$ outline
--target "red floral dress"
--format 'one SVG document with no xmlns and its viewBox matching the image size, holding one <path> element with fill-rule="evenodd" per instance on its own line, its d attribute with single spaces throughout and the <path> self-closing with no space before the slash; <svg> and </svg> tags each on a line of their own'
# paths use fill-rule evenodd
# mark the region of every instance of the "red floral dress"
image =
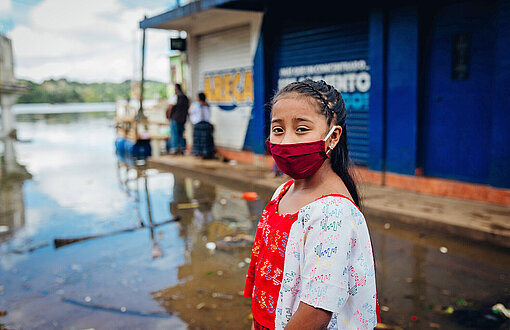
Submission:
<svg viewBox="0 0 510 330">
<path fill-rule="evenodd" d="M 278 204 L 281 198 L 292 184 L 292 180 L 284 185 L 277 197 L 270 201 L 264 210 L 258 225 L 254 243 L 244 293 L 244 297 L 252 297 L 252 312 L 254 320 L 260 325 L 269 329 L 274 329 L 275 325 L 275 312 L 283 275 L 285 251 L 291 227 L 297 219 L 298 213 L 282 215 L 277 212 Z"/>
</svg>

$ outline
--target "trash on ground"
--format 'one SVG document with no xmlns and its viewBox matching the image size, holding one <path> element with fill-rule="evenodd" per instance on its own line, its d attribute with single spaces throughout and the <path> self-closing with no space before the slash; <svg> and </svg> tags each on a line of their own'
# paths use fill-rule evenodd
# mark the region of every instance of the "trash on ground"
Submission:
<svg viewBox="0 0 510 330">
<path fill-rule="evenodd" d="M 448 248 L 443 246 L 442 245 L 439 249 L 441 253 L 446 254 L 448 252 Z"/>
<path fill-rule="evenodd" d="M 222 276 L 224 274 L 222 270 L 218 270 L 217 273 L 218 276 Z"/>
<path fill-rule="evenodd" d="M 385 223 L 384 225 L 384 229 L 388 230 L 388 229 L 392 228 L 391 227 L 390 223 Z"/>
<path fill-rule="evenodd" d="M 202 309 L 205 305 L 205 304 L 206 303 L 202 302 L 196 305 L 196 309 L 198 310 Z"/>
<path fill-rule="evenodd" d="M 391 309 L 387 306 L 384 305 L 380 307 L 381 311 L 386 312 L 387 312 Z"/>
<path fill-rule="evenodd" d="M 432 328 L 440 328 L 441 326 L 439 324 L 431 322 L 429 322 L 429 327 Z"/>
<path fill-rule="evenodd" d="M 412 322 L 413 321 L 417 321 L 418 319 L 418 317 L 414 315 L 412 316 L 411 317 Z"/>
<path fill-rule="evenodd" d="M 214 242 L 207 242 L 205 246 L 206 246 L 207 249 L 211 250 L 215 250 L 216 248 L 216 243 Z"/>
</svg>

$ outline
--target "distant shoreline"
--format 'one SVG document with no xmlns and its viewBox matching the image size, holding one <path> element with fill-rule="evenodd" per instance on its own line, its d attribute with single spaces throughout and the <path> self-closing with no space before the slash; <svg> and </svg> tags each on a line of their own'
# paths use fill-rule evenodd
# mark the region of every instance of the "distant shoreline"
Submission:
<svg viewBox="0 0 510 330">
<path fill-rule="evenodd" d="M 40 103 L 15 104 L 12 108 L 14 115 L 35 114 L 51 114 L 74 113 L 108 112 L 115 112 L 116 108 L 115 106 L 115 102 L 96 102 L 94 103 L 64 103 L 58 104 Z"/>
</svg>

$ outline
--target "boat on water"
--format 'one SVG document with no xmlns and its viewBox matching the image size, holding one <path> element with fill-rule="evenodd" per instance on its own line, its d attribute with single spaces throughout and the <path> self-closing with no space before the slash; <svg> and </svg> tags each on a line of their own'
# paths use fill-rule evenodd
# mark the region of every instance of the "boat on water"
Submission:
<svg viewBox="0 0 510 330">
<path fill-rule="evenodd" d="M 166 147 L 169 135 L 169 123 L 165 116 L 166 109 L 168 105 L 165 100 L 148 99 L 143 101 L 145 118 L 141 119 L 137 119 L 137 114 L 139 107 L 139 100 L 133 100 L 129 101 L 121 100 L 116 102 L 116 110 L 115 123 L 116 135 L 115 146 L 118 157 L 123 160 L 140 159 L 144 159 L 153 155 L 159 155 Z"/>
</svg>

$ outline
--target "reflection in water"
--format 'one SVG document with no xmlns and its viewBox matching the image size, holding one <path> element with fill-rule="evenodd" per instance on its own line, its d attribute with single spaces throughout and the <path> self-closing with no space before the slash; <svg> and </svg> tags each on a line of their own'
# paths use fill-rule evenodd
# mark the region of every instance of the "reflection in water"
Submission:
<svg viewBox="0 0 510 330">
<path fill-rule="evenodd" d="M 66 115 L 63 123 L 57 116 L 18 121 L 18 137 L 33 142 L 16 145 L 19 161 L 27 165 L 34 178 L 15 188 L 22 191 L 25 209 L 25 225 L 0 244 L 0 309 L 7 312 L 0 320 L 8 328 L 41 328 L 113 329 L 120 328 L 182 329 L 187 326 L 177 317 L 169 314 L 154 301 L 150 293 L 178 283 L 177 267 L 183 264 L 183 243 L 177 223 L 152 228 L 154 232 L 144 229 L 82 242 L 55 249 L 50 244 L 55 238 L 92 236 L 140 226 L 140 219 L 150 228 L 144 186 L 140 180 L 139 203 L 120 189 L 116 175 L 116 161 L 113 146 L 114 137 L 108 116 L 84 114 L 75 120 Z M 147 172 L 147 188 L 150 194 L 151 216 L 156 223 L 171 219 L 168 205 L 172 198 L 173 175 L 167 173 Z M 153 241 L 152 235 L 163 253 L 157 258 L 152 257 Z M 26 247 L 47 246 L 34 250 Z M 16 198 L 15 193 L 7 198 Z"/>
<path fill-rule="evenodd" d="M 174 207 L 178 209 L 183 218 L 181 232 L 186 242 L 186 263 L 179 267 L 179 284 L 157 292 L 153 296 L 171 313 L 176 313 L 194 329 L 220 329 L 235 329 L 250 328 L 250 300 L 241 296 L 252 246 L 241 246 L 225 249 L 220 246 L 207 248 L 210 244 L 226 237 L 242 235 L 253 235 L 257 224 L 252 219 L 258 219 L 266 201 L 247 201 L 235 196 L 240 196 L 240 192 L 196 180 L 175 176 L 174 195 Z"/>
<path fill-rule="evenodd" d="M 250 244 L 217 244 L 244 235 L 253 236 L 258 218 L 267 200 L 245 201 L 241 192 L 203 181 L 163 172 L 115 158 L 111 117 L 96 115 L 54 116 L 18 121 L 18 137 L 34 141 L 16 145 L 19 162 L 25 164 L 33 176 L 33 180 L 2 181 L 2 213 L 10 216 L 0 218 L 11 227 L 16 223 L 23 225 L 0 243 L 0 309 L 8 311 L 0 321 L 11 328 L 120 329 L 249 328 L 250 300 L 241 296 L 250 255 Z M 454 316 L 444 312 L 446 307 L 479 309 L 499 302 L 510 306 L 510 256 L 505 251 L 395 226 L 389 229 L 376 219 L 368 218 L 377 268 L 378 295 L 384 323 L 407 329 L 460 329 L 461 325 Z M 55 250 L 50 244 L 55 238 L 95 236 L 133 228 L 122 234 L 87 240 Z M 182 216 L 181 222 L 157 226 L 176 215 Z M 439 252 L 442 245 L 448 247 L 448 253 Z M 13 211 L 4 212 L 6 204 Z"/>
<path fill-rule="evenodd" d="M 14 145 L 14 139 L 9 136 L 2 138 L 3 146 L 3 152 L 0 158 L 0 240 L 7 239 L 17 230 L 24 226 L 25 222 L 25 210 L 23 194 L 23 182 L 31 177 L 26 168 L 17 162 Z"/>
</svg>

